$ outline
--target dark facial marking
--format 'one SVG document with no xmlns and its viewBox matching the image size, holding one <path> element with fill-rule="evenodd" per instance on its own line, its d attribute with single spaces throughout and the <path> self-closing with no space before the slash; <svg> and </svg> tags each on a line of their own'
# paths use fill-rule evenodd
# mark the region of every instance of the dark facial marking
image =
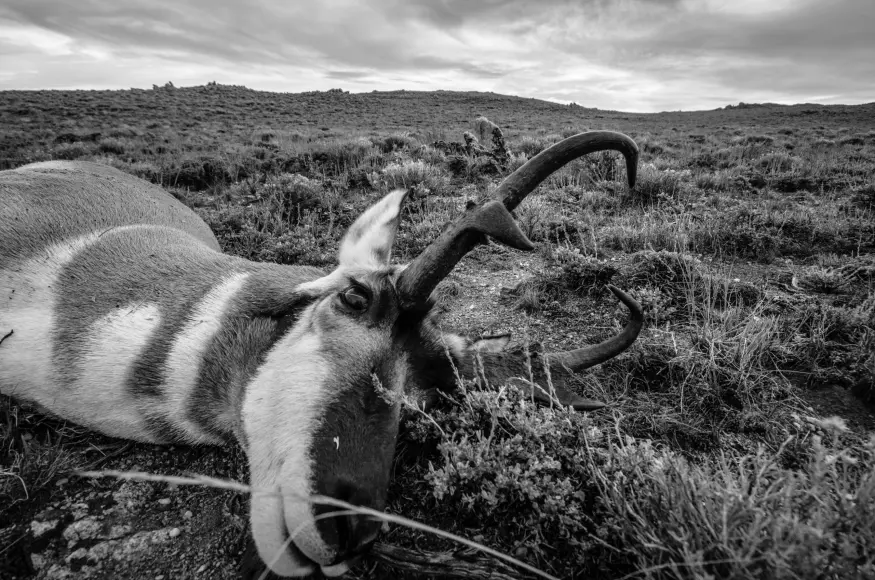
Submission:
<svg viewBox="0 0 875 580">
<path fill-rule="evenodd" d="M 270 349 L 294 327 L 304 309 L 313 301 L 303 296 L 300 300 L 273 315 L 238 316 L 237 318 L 225 320 L 204 354 L 203 362 L 200 367 L 197 382 L 189 403 L 188 416 L 201 428 L 215 437 L 228 437 L 227 427 L 220 419 L 221 412 L 230 409 L 239 410 L 232 415 L 239 417 L 246 386 L 258 371 Z M 242 426 L 235 429 L 238 436 L 246 437 Z"/>
<path fill-rule="evenodd" d="M 373 375 L 362 374 L 345 387 L 334 401 L 328 405 L 320 425 L 315 434 L 311 456 L 313 460 L 313 485 L 316 493 L 379 510 L 384 509 L 398 429 L 399 405 L 387 402 L 386 395 L 378 392 Z M 362 543 L 379 528 L 379 523 L 364 516 L 336 516 L 317 520 L 317 527 L 325 541 L 338 549 L 339 561 L 360 553 L 367 547 Z M 374 374 L 384 389 L 392 389 L 391 374 L 378 367 Z M 337 510 L 334 506 L 318 505 L 314 508 L 316 516 Z"/>
</svg>

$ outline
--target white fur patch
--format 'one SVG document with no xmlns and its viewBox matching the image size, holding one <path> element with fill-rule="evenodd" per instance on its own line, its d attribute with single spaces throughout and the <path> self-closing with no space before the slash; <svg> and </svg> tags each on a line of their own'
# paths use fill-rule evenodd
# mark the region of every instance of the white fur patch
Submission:
<svg viewBox="0 0 875 580">
<path fill-rule="evenodd" d="M 268 354 L 257 374 L 247 387 L 243 405 L 243 424 L 249 444 L 247 452 L 251 470 L 251 486 L 261 490 L 281 490 L 283 497 L 255 493 L 251 503 L 251 521 L 253 537 L 261 557 L 275 573 L 282 575 L 303 575 L 312 570 L 312 563 L 299 562 L 282 546 L 288 534 L 294 534 L 294 543 L 307 557 L 318 563 L 328 563 L 334 556 L 334 550 L 323 542 L 316 528 L 312 510 L 306 499 L 311 493 L 310 481 L 312 469 L 309 451 L 320 413 L 332 396 L 326 389 L 329 365 L 321 353 L 322 344 L 319 336 L 306 332 L 316 304 L 306 309 L 295 326 Z"/>
<path fill-rule="evenodd" d="M 330 566 L 322 566 L 321 569 L 322 573 L 327 577 L 338 577 L 344 574 L 349 571 L 349 566 L 345 562 Z"/>
<path fill-rule="evenodd" d="M 160 323 L 160 311 L 155 303 L 122 307 L 106 315 L 91 325 L 84 340 L 83 354 L 79 362 L 79 376 L 70 393 L 63 398 L 63 416 L 110 435 L 149 441 L 154 439 L 145 427 L 135 401 L 124 389 L 129 370 L 138 359 Z"/>
<path fill-rule="evenodd" d="M 482 338 L 473 342 L 469 347 L 472 352 L 481 353 L 495 353 L 502 352 L 507 347 L 512 337 L 509 334 L 495 337 Z"/>
<path fill-rule="evenodd" d="M 0 392 L 34 402 L 54 413 L 81 424 L 95 426 L 95 417 L 101 418 L 98 428 L 105 433 L 103 418 L 93 412 L 95 405 L 101 405 L 109 393 L 121 393 L 123 385 L 104 382 L 93 382 L 84 392 L 76 393 L 61 390 L 53 358 L 54 312 L 57 299 L 55 294 L 59 277 L 64 268 L 81 252 L 97 241 L 107 230 L 101 230 L 50 246 L 35 256 L 8 269 L 0 272 L 0 337 L 14 332 L 0 347 Z M 136 328 L 139 338 L 150 324 L 147 318 L 151 315 L 145 309 L 126 321 L 103 322 Z M 134 433 L 118 432 L 119 436 L 139 438 L 140 432 L 136 429 Z M 140 228 L 145 226 L 134 225 L 114 228 L 113 232 Z M 93 340 L 93 335 L 83 328 L 82 341 Z M 121 367 L 112 376 L 118 377 L 127 368 Z M 136 339 L 127 346 L 127 353 L 135 347 Z M 121 419 L 117 426 L 126 425 L 127 419 Z M 126 408 L 131 406 L 126 401 L 121 406 Z M 151 441 L 149 436 L 142 440 Z"/>
<path fill-rule="evenodd" d="M 65 266 L 71 262 L 75 255 L 97 239 L 96 233 L 51 246 L 32 258 L 14 266 L 8 270 L 0 271 L 0 337 L 6 336 L 10 331 L 15 332 L 0 345 L 0 389 L 3 393 L 24 398 L 38 403 L 54 411 L 57 381 L 52 364 L 52 336 L 54 328 L 53 311 L 56 302 L 54 292 L 59 275 Z"/>
<path fill-rule="evenodd" d="M 191 443 L 221 444 L 221 441 L 207 434 L 188 417 L 189 401 L 197 383 L 200 367 L 209 344 L 221 327 L 223 318 L 233 297 L 240 291 L 249 275 L 242 273 L 232 275 L 210 290 L 191 312 L 185 324 L 175 336 L 166 364 L 167 374 L 164 396 L 161 404 L 164 408 L 163 415 L 169 418 L 172 423 L 188 435 Z"/>
<path fill-rule="evenodd" d="M 454 357 L 458 360 L 462 360 L 468 348 L 468 342 L 465 338 L 453 333 L 441 332 L 441 341 Z"/>
<path fill-rule="evenodd" d="M 338 267 L 327 275 L 301 284 L 295 287 L 295 291 L 303 295 L 316 296 L 320 296 L 332 290 L 339 290 L 346 282 L 349 272 L 348 268 Z"/>
</svg>

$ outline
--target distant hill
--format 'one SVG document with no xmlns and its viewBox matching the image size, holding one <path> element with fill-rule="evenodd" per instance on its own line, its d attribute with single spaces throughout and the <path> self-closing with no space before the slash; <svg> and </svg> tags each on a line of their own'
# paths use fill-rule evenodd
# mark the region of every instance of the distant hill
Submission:
<svg viewBox="0 0 875 580">
<path fill-rule="evenodd" d="M 300 93 L 275 93 L 219 84 L 179 88 L 169 84 L 151 89 L 53 91 L 0 91 L 0 170 L 34 161 L 97 154 L 121 155 L 130 164 L 156 153 L 175 158 L 199 153 L 230 158 L 241 155 L 238 148 L 252 146 L 265 135 L 280 135 L 284 143 L 403 133 L 423 143 L 445 140 L 459 141 L 464 131 L 473 128 L 473 121 L 482 114 L 500 126 L 508 139 L 565 135 L 595 129 L 618 130 L 637 138 L 659 135 L 694 138 L 704 143 L 706 135 L 719 133 L 762 135 L 800 131 L 818 137 L 875 130 L 875 104 L 848 106 L 745 104 L 708 111 L 649 113 L 631 113 L 603 110 L 493 93 L 446 91 L 400 91 L 351 93 L 338 89 Z M 682 141 L 669 140 L 679 146 Z"/>
<path fill-rule="evenodd" d="M 281 93 L 258 91 L 239 86 L 210 84 L 203 86 L 103 91 L 0 91 L 0 123 L 7 128 L 38 125 L 56 125 L 62 120 L 97 124 L 140 123 L 149 118 L 160 124 L 172 123 L 185 128 L 205 124 L 231 131 L 259 126 L 310 131 L 362 131 L 366 132 L 417 131 L 455 131 L 469 127 L 474 118 L 482 114 L 499 124 L 509 135 L 542 131 L 556 131 L 568 127 L 628 129 L 644 124 L 658 128 L 666 125 L 703 128 L 712 125 L 770 125 L 783 123 L 839 121 L 850 124 L 861 122 L 868 125 L 875 116 L 875 103 L 864 105 L 812 105 L 742 104 L 709 111 L 649 113 L 630 113 L 601 110 L 578 105 L 565 105 L 536 99 L 482 92 L 434 91 L 400 91 L 351 93 L 338 89 L 300 93 Z"/>
</svg>

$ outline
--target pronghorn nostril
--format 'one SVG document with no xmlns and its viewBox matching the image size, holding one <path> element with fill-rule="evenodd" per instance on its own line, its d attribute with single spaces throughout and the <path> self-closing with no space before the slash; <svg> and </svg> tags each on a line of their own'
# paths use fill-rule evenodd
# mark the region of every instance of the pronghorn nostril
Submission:
<svg viewBox="0 0 875 580">
<path fill-rule="evenodd" d="M 329 505 L 317 505 L 315 509 L 317 517 L 317 526 L 324 542 L 334 547 L 337 552 L 337 561 L 340 562 L 365 552 L 371 547 L 380 527 L 380 523 L 367 514 L 353 513 L 348 509 L 342 507 Z M 323 494 L 356 506 L 374 507 L 373 496 L 365 489 L 343 480 L 336 480 L 325 485 Z"/>
</svg>

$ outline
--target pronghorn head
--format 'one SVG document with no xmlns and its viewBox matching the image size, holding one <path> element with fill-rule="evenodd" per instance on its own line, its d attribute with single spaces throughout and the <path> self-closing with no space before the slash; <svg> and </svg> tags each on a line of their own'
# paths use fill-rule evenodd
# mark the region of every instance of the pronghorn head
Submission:
<svg viewBox="0 0 875 580">
<path fill-rule="evenodd" d="M 486 202 L 471 206 L 407 267 L 389 264 L 406 190 L 392 191 L 355 220 L 340 244 L 337 269 L 295 289 L 297 303 L 276 321 L 279 338 L 267 354 L 243 396 L 240 439 L 247 448 L 254 492 L 251 505 L 253 535 L 260 557 L 277 575 L 302 576 L 320 569 L 325 575 L 338 575 L 373 543 L 379 528 L 377 520 L 306 499 L 315 494 L 374 509 L 384 509 L 402 402 L 429 403 L 437 391 L 453 389 L 458 375 L 500 381 L 514 380 L 537 398 L 583 409 L 600 408 L 602 403 L 581 398 L 562 386 L 565 376 L 613 357 L 633 343 L 641 327 L 642 315 L 639 305 L 622 291 L 611 289 L 633 314 L 623 333 L 602 343 L 565 353 L 531 354 L 506 349 L 508 336 L 474 340 L 440 331 L 431 312 L 431 292 L 464 255 L 488 236 L 518 249 L 529 250 L 533 247 L 509 212 L 548 175 L 577 156 L 609 148 L 625 154 L 630 184 L 634 185 L 638 149 L 629 137 L 609 132 L 592 132 L 571 137 L 542 152 L 506 179 Z M 543 391 L 536 384 L 549 389 L 543 367 L 551 367 L 554 391 Z"/>
</svg>

